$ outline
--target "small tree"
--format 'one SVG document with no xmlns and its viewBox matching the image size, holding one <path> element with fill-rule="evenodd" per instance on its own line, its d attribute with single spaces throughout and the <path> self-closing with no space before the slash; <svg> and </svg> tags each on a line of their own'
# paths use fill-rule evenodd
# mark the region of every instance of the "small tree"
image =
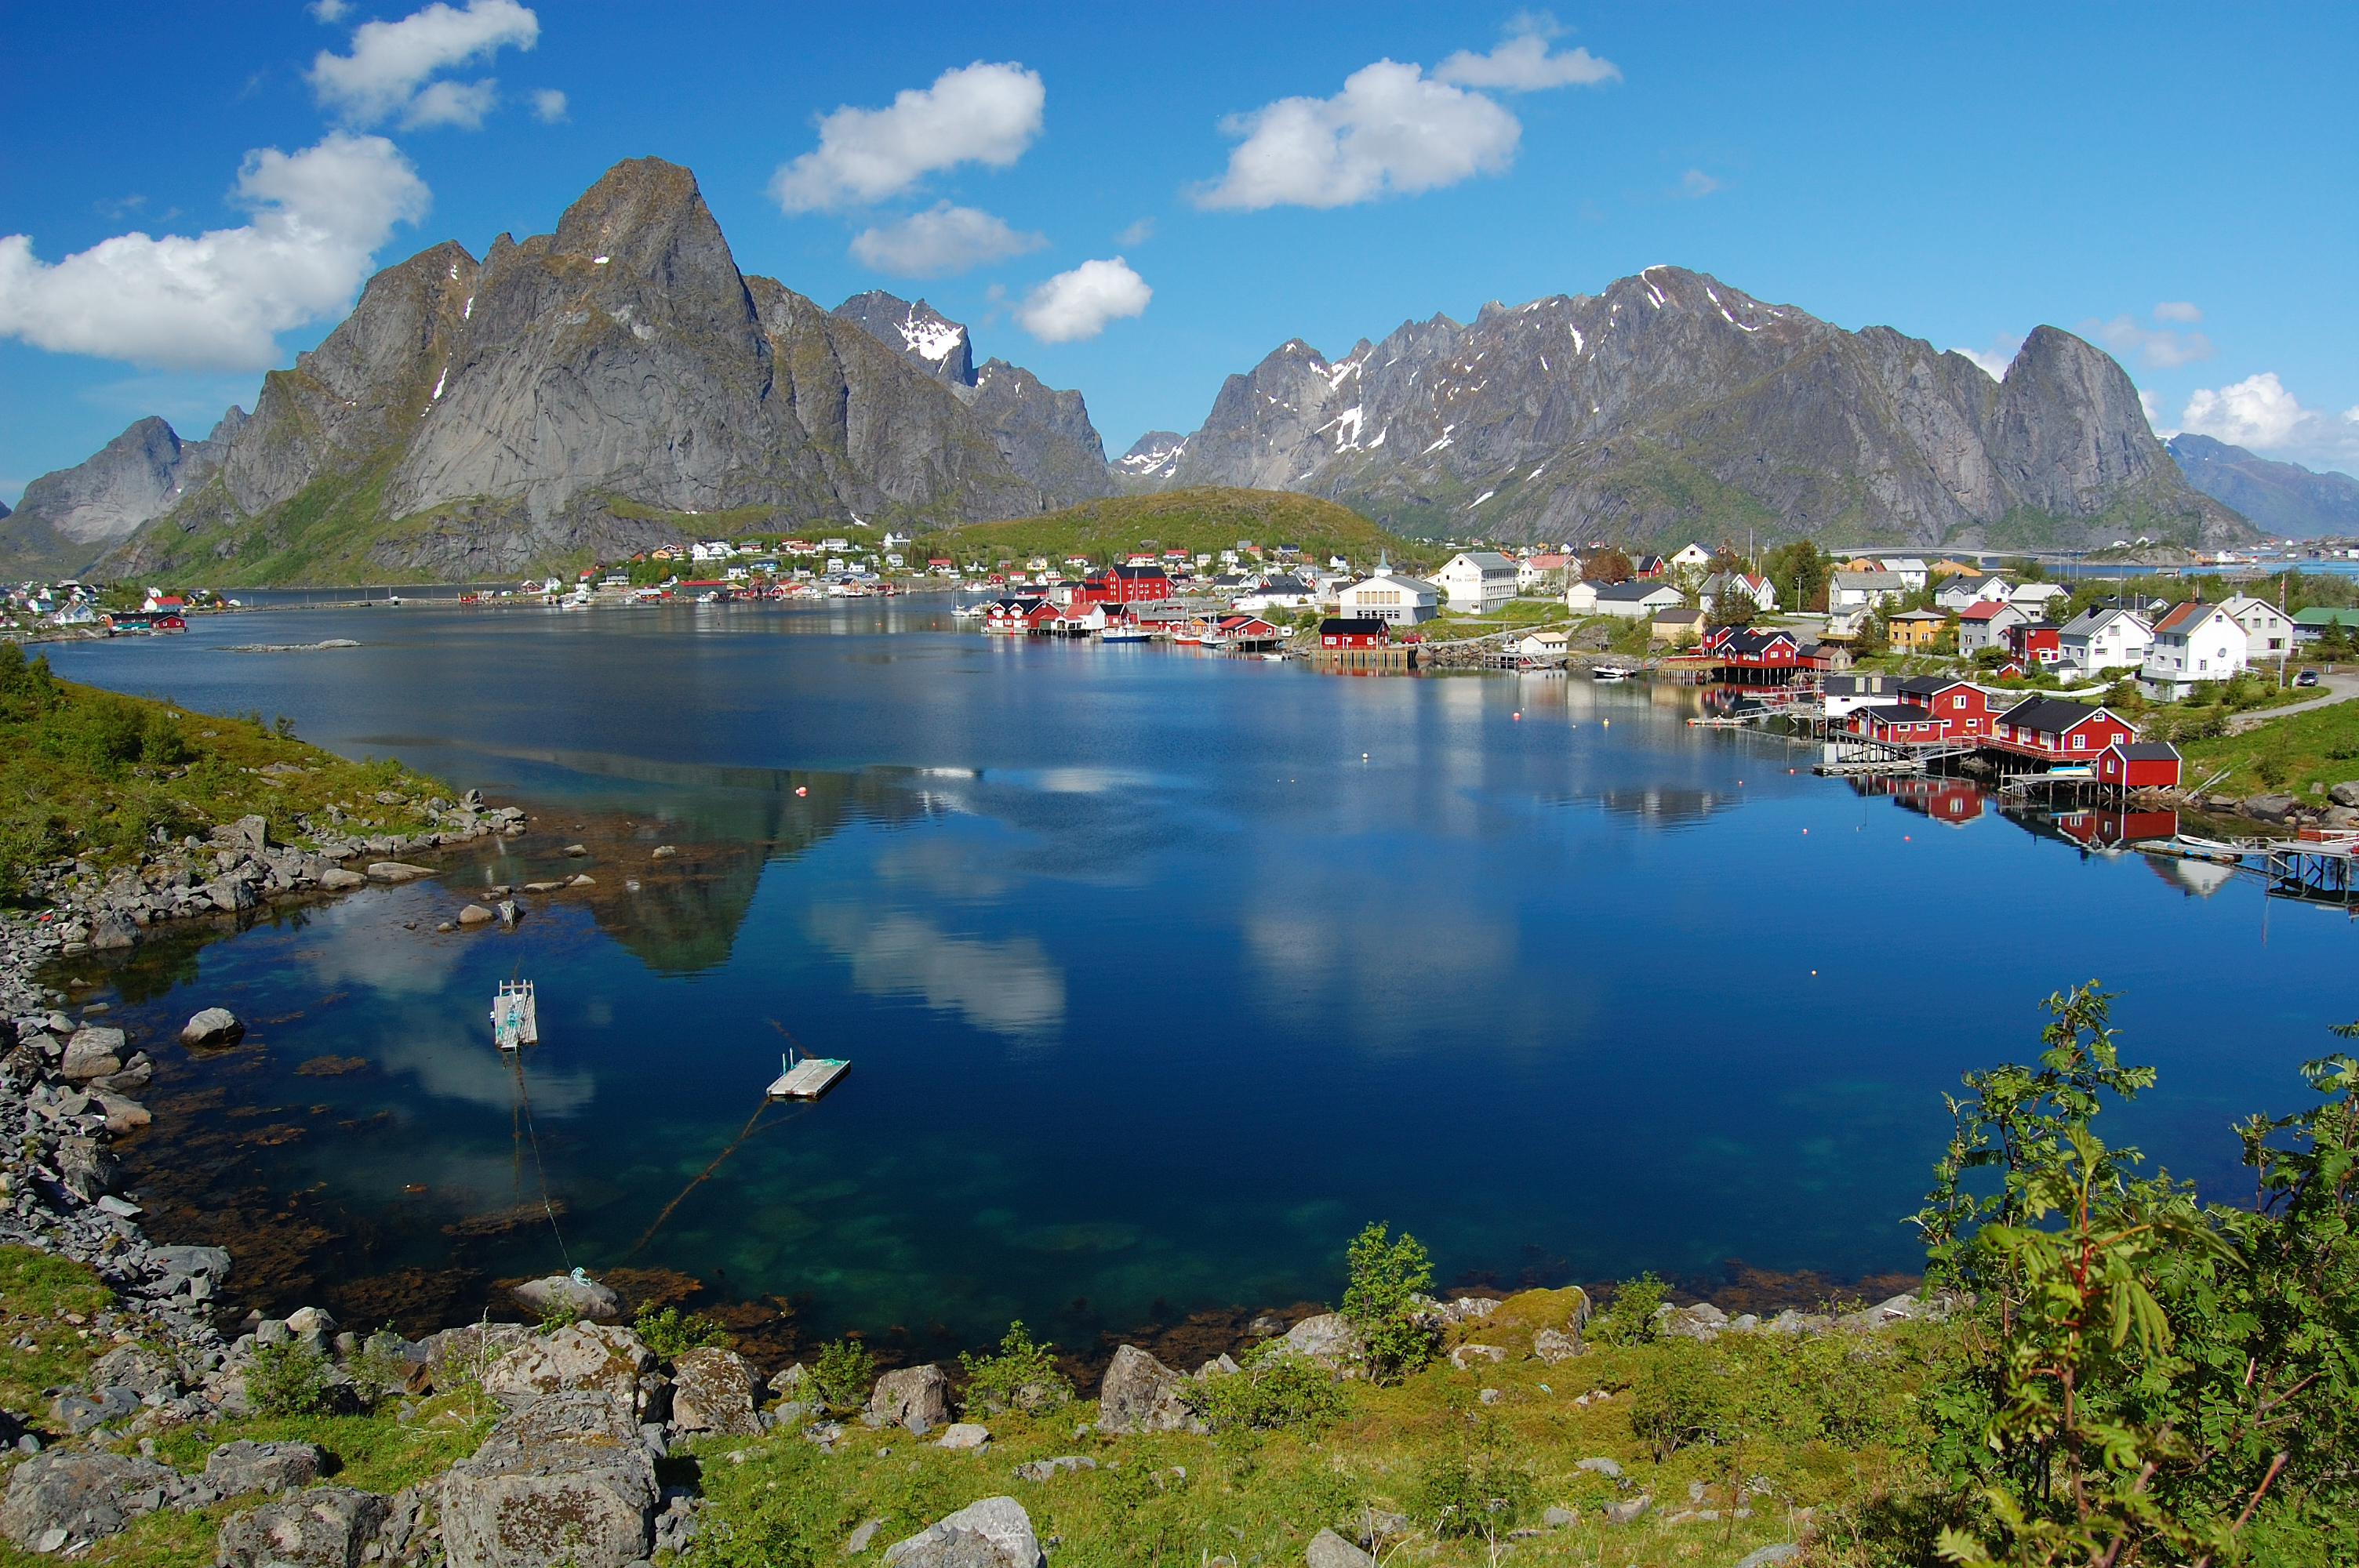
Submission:
<svg viewBox="0 0 2359 1568">
<path fill-rule="evenodd" d="M 1372 1374 L 1381 1380 L 1396 1379 L 1421 1368 L 1432 1352 L 1432 1332 L 1415 1316 L 1413 1297 L 1431 1281 L 1431 1266 L 1426 1249 L 1407 1232 L 1389 1241 L 1385 1223 L 1370 1223 L 1347 1249 L 1349 1280 L 1340 1313 L 1359 1332 L 1365 1345 Z"/>
<path fill-rule="evenodd" d="M 1036 1412 L 1066 1403 L 1074 1396 L 1071 1383 L 1055 1367 L 1053 1344 L 1037 1344 L 1028 1337 L 1021 1320 L 1012 1321 L 996 1354 L 979 1357 L 962 1351 L 960 1360 L 967 1379 L 961 1407 L 968 1414 L 991 1414 L 1011 1408 Z"/>
<path fill-rule="evenodd" d="M 1620 549 L 1608 547 L 1594 552 L 1582 562 L 1582 574 L 1590 580 L 1610 585 L 1631 581 L 1636 575 L 1635 567 L 1627 555 Z"/>
<path fill-rule="evenodd" d="M 811 1380 L 822 1400 L 831 1410 L 853 1410 L 866 1402 L 876 1379 L 875 1359 L 860 1340 L 847 1336 L 822 1346 L 811 1373 Z"/>
</svg>

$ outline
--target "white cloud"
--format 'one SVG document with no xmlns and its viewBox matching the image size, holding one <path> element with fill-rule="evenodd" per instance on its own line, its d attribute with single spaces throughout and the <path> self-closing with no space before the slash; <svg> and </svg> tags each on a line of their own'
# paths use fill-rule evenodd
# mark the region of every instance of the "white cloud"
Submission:
<svg viewBox="0 0 2359 1568">
<path fill-rule="evenodd" d="M 1039 249 L 1049 243 L 1044 234 L 1019 232 L 995 216 L 973 208 L 955 206 L 945 200 L 929 209 L 882 226 L 864 230 L 852 240 L 850 250 L 856 258 L 879 270 L 902 276 L 937 276 L 962 272 L 973 266 Z"/>
<path fill-rule="evenodd" d="M 1107 260 L 1088 260 L 1077 268 L 1057 275 L 1033 289 L 1014 313 L 1019 325 L 1041 341 L 1059 342 L 1094 338 L 1113 319 L 1139 316 L 1147 307 L 1153 289 L 1119 256 Z"/>
<path fill-rule="evenodd" d="M 1485 96 L 1427 79 L 1419 66 L 1382 59 L 1353 73 L 1332 99 L 1287 98 L 1224 122 L 1223 130 L 1246 138 L 1233 150 L 1226 176 L 1195 198 L 1200 207 L 1255 210 L 1280 204 L 1329 208 L 1451 185 L 1479 173 L 1500 174 L 1511 164 L 1521 132 L 1517 119 Z"/>
<path fill-rule="evenodd" d="M 1684 173 L 1681 179 L 1680 194 L 1691 199 L 1700 199 L 1722 189 L 1722 182 L 1698 168 L 1690 168 Z"/>
<path fill-rule="evenodd" d="M 2163 413 L 2160 399 L 2155 393 L 2146 389 L 2138 389 L 2138 395 L 2142 412 L 2151 428 L 2160 438 L 2167 439 L 2180 432 L 2176 429 L 2166 430 L 2162 427 Z"/>
<path fill-rule="evenodd" d="M 2189 398 L 2180 420 L 2184 430 L 2211 437 L 2229 444 L 2292 458 L 2341 465 L 2359 460 L 2359 406 L 2338 414 L 2305 406 L 2281 383 L 2276 373 L 2264 372 L 2219 389 L 2197 389 Z"/>
<path fill-rule="evenodd" d="M 2001 333 L 1984 350 L 1961 347 L 1950 351 L 1967 358 L 1995 380 L 2002 381 L 2024 341 L 2022 336 Z"/>
<path fill-rule="evenodd" d="M 462 11 L 439 1 L 397 22 L 370 21 L 355 30 L 349 57 L 323 50 L 315 58 L 310 78 L 319 101 L 353 125 L 371 125 L 399 115 L 409 127 L 440 124 L 478 125 L 495 99 L 495 83 L 488 80 L 463 86 L 447 82 L 425 85 L 438 71 L 493 55 L 503 45 L 528 50 L 537 45 L 539 26 L 535 13 L 514 0 L 471 0 Z"/>
<path fill-rule="evenodd" d="M 1137 220 L 1126 227 L 1116 237 L 1116 243 L 1127 247 L 1146 243 L 1153 238 L 1157 226 L 1156 220 L 1150 216 Z"/>
<path fill-rule="evenodd" d="M 271 147 L 248 153 L 238 179 L 236 200 L 255 212 L 249 224 L 196 236 L 122 234 L 50 265 L 38 262 L 26 234 L 0 238 L 0 332 L 41 348 L 175 369 L 260 369 L 277 362 L 274 333 L 342 311 L 370 269 L 373 254 L 398 222 L 422 218 L 430 194 L 406 158 L 385 138 L 335 134 L 291 157 Z"/>
<path fill-rule="evenodd" d="M 923 175 L 967 161 L 1005 168 L 1017 159 L 1040 131 L 1046 92 L 1040 75 L 1016 63 L 976 63 L 945 71 L 928 89 L 901 91 L 888 108 L 871 110 L 844 105 L 819 120 L 820 146 L 778 168 L 769 188 L 772 196 L 788 213 L 840 209 L 885 200 L 908 189 Z"/>
<path fill-rule="evenodd" d="M 568 118 L 568 100 L 565 92 L 553 89 L 540 89 L 532 93 L 534 117 L 544 123 L 552 124 L 563 122 Z"/>
<path fill-rule="evenodd" d="M 1527 29 L 1482 56 L 1462 49 L 1444 59 L 1432 73 L 1435 80 L 1464 86 L 1525 92 L 1577 84 L 1592 84 L 1622 78 L 1620 70 L 1611 61 L 1590 55 L 1583 47 L 1566 53 L 1550 54 L 1545 36 Z M 1518 18 L 1529 27 L 1530 18 Z"/>
<path fill-rule="evenodd" d="M 2201 321 L 2203 313 L 2193 303 L 2185 301 L 2158 303 L 2152 313 L 2155 320 L 2190 323 Z"/>
<path fill-rule="evenodd" d="M 341 21 L 350 9 L 347 0 L 314 0 L 308 8 L 316 19 L 324 24 L 332 24 Z"/>
<path fill-rule="evenodd" d="M 2118 354 L 2136 353 L 2147 368 L 2170 369 L 2212 358 L 2215 349 L 2205 333 L 2141 328 L 2130 315 L 2125 312 L 2107 321 L 2083 321 L 2082 333 L 2100 339 Z M 2172 317 L 2163 319 L 2182 320 L 2189 318 Z"/>
</svg>

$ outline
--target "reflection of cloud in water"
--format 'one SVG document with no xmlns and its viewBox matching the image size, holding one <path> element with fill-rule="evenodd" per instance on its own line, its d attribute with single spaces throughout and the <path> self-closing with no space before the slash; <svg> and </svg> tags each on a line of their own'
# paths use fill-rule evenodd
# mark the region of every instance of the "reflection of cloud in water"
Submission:
<svg viewBox="0 0 2359 1568">
<path fill-rule="evenodd" d="M 312 931 L 330 939 L 302 955 L 324 988 L 332 990 L 357 985 L 394 994 L 428 995 L 440 992 L 462 956 L 459 943 L 425 940 L 386 924 L 393 914 L 383 899 L 363 899 L 320 906 L 307 912 Z"/>
<path fill-rule="evenodd" d="M 1061 1029 L 1066 1001 L 1064 977 L 1035 939 L 1026 936 L 993 941 L 947 935 L 928 921 L 909 914 L 892 914 L 873 922 L 856 908 L 840 905 L 812 909 L 807 922 L 813 937 L 851 963 L 853 984 L 875 997 L 917 996 L 937 1011 L 957 1011 L 971 1025 L 1016 1037 L 1038 1036 Z"/>
<path fill-rule="evenodd" d="M 489 1044 L 487 1022 L 484 1038 L 452 1042 L 413 1037 L 392 1039 L 378 1048 L 378 1057 L 386 1071 L 412 1073 L 425 1091 L 438 1098 L 465 1101 L 505 1111 L 517 1104 L 518 1084 L 516 1067 Z M 585 1109 L 595 1095 L 595 1076 L 582 1070 L 556 1071 L 539 1065 L 528 1051 L 523 1062 L 523 1088 L 536 1115 L 556 1118 L 571 1117 Z"/>
<path fill-rule="evenodd" d="M 2168 882 L 2194 896 L 2207 898 L 2236 876 L 2235 868 L 2224 864 L 2175 858 L 2144 857 L 2148 867 Z"/>
</svg>

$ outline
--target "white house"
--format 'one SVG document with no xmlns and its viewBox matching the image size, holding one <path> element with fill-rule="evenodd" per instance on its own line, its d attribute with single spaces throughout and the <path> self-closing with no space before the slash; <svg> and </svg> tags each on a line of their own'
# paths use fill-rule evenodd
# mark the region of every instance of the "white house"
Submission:
<svg viewBox="0 0 2359 1568">
<path fill-rule="evenodd" d="M 1516 652 L 1520 658 L 1528 659 L 1562 656 L 1569 651 L 1570 634 L 1561 629 L 1548 629 L 1528 633 L 1516 644 Z"/>
<path fill-rule="evenodd" d="M 2114 668 L 2136 668 L 2146 664 L 2155 628 L 2133 611 L 2093 607 L 2068 622 L 2058 633 L 2061 657 L 2092 676 Z"/>
<path fill-rule="evenodd" d="M 1901 676 L 1895 675 L 1829 674 L 1822 680 L 1822 697 L 1826 717 L 1831 719 L 1841 719 L 1864 707 L 1898 704 Z"/>
<path fill-rule="evenodd" d="M 2265 600 L 2241 594 L 2227 599 L 2220 606 L 2246 632 L 2248 665 L 2254 665 L 2276 663 L 2291 656 L 2296 646 L 2296 627 L 2292 618 Z"/>
<path fill-rule="evenodd" d="M 1709 565 L 1713 555 L 1698 544 L 1692 542 L 1668 558 L 1667 566 L 1670 568 L 1700 569 Z"/>
<path fill-rule="evenodd" d="M 2153 627 L 2150 649 L 2139 675 L 2141 689 L 2157 700 L 2177 700 L 2199 682 L 2224 680 L 2247 667 L 2246 631 L 2224 605 L 2189 601 L 2175 607 Z"/>
<path fill-rule="evenodd" d="M 1342 589 L 1337 599 L 1340 617 L 1380 620 L 1395 625 L 1414 624 L 1432 618 L 1437 612 L 1438 594 L 1433 585 L 1421 579 L 1396 575 L 1381 564 L 1376 575 Z"/>
<path fill-rule="evenodd" d="M 1944 582 L 1934 595 L 1935 606 L 1955 614 L 1979 602 L 2005 603 L 2008 601 L 2012 587 L 2003 579 L 1994 574 L 1976 579 L 1963 576 L 1954 577 Z"/>
<path fill-rule="evenodd" d="M 1564 553 L 1537 553 L 1522 557 L 1517 566 L 1517 592 L 1527 592 L 1549 588 L 1562 582 L 1571 558 Z"/>
<path fill-rule="evenodd" d="M 1605 585 L 1584 579 L 1568 590 L 1567 605 L 1575 614 L 1606 614 L 1626 619 L 1650 619 L 1658 611 L 1684 606 L 1686 597 L 1678 589 L 1664 583 L 1637 579 L 1620 584 Z"/>
<path fill-rule="evenodd" d="M 1708 615 L 1714 609 L 1719 594 L 1729 588 L 1749 599 L 1757 610 L 1765 613 L 1775 613 L 1777 608 L 1775 584 L 1765 576 L 1755 574 L 1714 574 L 1702 583 L 1699 590 L 1699 603 Z"/>
<path fill-rule="evenodd" d="M 1885 571 L 1899 578 L 1908 591 L 1913 592 L 1923 589 L 1929 579 L 1929 568 L 1924 561 L 1918 557 L 1884 557 L 1878 562 Z"/>
<path fill-rule="evenodd" d="M 1829 576 L 1829 611 L 1837 615 L 1868 610 L 1879 604 L 1897 601 L 1907 591 L 1903 579 L 1897 574 L 1886 571 L 1862 571 L 1836 570 Z"/>
<path fill-rule="evenodd" d="M 1316 589 L 1289 575 L 1279 575 L 1266 578 L 1258 588 L 1234 600 L 1234 609 L 1252 613 L 1258 613 L 1273 609 L 1300 609 L 1313 607 L 1316 601 Z"/>
<path fill-rule="evenodd" d="M 2054 602 L 2070 598 L 2070 590 L 2060 584 L 2035 582 L 2018 585 L 2009 593 L 2008 601 L 2027 612 L 2035 620 L 2046 618 L 2049 609 Z"/>
<path fill-rule="evenodd" d="M 1496 551 L 1476 551 L 1455 554 L 1437 575 L 1436 579 L 1448 598 L 1450 609 L 1462 612 L 1484 613 L 1499 608 L 1516 595 L 1517 564 Z"/>
</svg>

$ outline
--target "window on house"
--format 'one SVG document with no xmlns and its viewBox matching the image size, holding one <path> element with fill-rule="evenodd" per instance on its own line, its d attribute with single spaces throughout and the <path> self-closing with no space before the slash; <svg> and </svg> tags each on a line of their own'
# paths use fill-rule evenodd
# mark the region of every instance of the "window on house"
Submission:
<svg viewBox="0 0 2359 1568">
<path fill-rule="evenodd" d="M 2072 750 L 2086 750 L 2088 736 L 2077 734 L 2072 737 Z"/>
</svg>

